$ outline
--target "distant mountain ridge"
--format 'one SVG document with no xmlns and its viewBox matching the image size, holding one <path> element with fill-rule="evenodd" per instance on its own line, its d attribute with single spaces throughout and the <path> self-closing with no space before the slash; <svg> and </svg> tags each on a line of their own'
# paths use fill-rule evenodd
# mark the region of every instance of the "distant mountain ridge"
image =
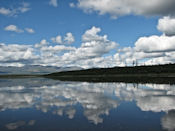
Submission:
<svg viewBox="0 0 175 131">
<path fill-rule="evenodd" d="M 28 66 L 18 67 L 11 67 L 13 66 L 6 67 L 0 66 L 0 75 L 13 74 L 45 74 L 52 73 L 56 72 L 67 71 L 82 70 L 84 68 L 74 66 L 72 67 L 62 67 L 48 66 L 32 65 L 26 65 Z"/>
</svg>

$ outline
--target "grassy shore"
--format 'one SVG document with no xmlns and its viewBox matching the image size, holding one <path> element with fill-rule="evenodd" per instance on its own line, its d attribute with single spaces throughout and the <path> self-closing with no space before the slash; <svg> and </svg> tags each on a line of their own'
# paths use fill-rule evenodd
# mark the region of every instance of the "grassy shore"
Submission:
<svg viewBox="0 0 175 131">
<path fill-rule="evenodd" d="M 148 83 L 171 84 L 175 84 L 175 64 L 167 64 L 165 65 L 144 66 L 128 67 L 123 67 L 105 68 L 101 68 L 82 70 L 74 71 L 60 72 L 44 75 L 44 77 L 61 80 L 64 81 L 77 81 L 96 82 L 125 82 L 144 83 Z"/>
<path fill-rule="evenodd" d="M 66 81 L 72 81 L 91 82 L 117 82 L 136 83 L 147 83 L 166 84 L 175 84 L 175 64 L 167 64 L 165 65 L 143 66 L 128 67 L 124 67 L 104 68 L 97 68 L 84 70 L 70 71 L 59 72 L 50 74 L 42 75 L 19 75 L 21 74 L 15 75 L 0 75 L 0 79 L 12 79 L 38 77 L 43 77 L 57 80 Z"/>
</svg>

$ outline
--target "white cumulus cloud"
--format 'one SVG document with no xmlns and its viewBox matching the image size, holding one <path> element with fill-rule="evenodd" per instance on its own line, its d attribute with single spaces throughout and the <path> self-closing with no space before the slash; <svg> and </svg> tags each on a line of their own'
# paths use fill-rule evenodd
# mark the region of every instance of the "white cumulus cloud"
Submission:
<svg viewBox="0 0 175 131">
<path fill-rule="evenodd" d="M 69 34 L 68 32 L 64 38 L 65 43 L 71 44 L 72 43 L 75 41 L 74 36 L 73 37 L 72 33 L 69 32 Z"/>
<path fill-rule="evenodd" d="M 75 40 L 75 39 L 72 33 L 71 32 L 67 32 L 69 33 L 65 33 L 67 34 L 65 35 L 63 40 L 62 41 L 62 37 L 63 36 L 59 35 L 55 37 L 52 37 L 51 39 L 53 43 L 62 44 L 72 44 Z"/>
<path fill-rule="evenodd" d="M 16 25 L 11 25 L 7 26 L 3 29 L 6 31 L 10 31 L 19 33 L 24 32 L 21 28 L 20 30 Z"/>
<path fill-rule="evenodd" d="M 157 27 L 158 29 L 159 30 L 165 34 L 165 35 L 170 36 L 175 35 L 175 18 L 172 18 L 168 16 L 164 17 L 160 19 L 159 19 Z"/>
<path fill-rule="evenodd" d="M 7 26 L 3 29 L 6 31 L 9 31 L 19 33 L 23 33 L 25 29 L 26 32 L 31 34 L 36 32 L 33 30 L 35 29 L 29 28 L 25 28 L 24 30 L 18 27 L 15 25 L 12 24 Z"/>
<path fill-rule="evenodd" d="M 130 14 L 141 15 L 152 16 L 157 15 L 162 16 L 169 15 L 173 15 L 175 14 L 175 10 L 174 5 L 175 7 L 175 1 L 173 0 L 153 0 L 150 2 L 151 1 L 131 0 L 78 0 L 78 2 L 77 6 L 87 12 L 91 12 L 93 11 L 97 12 L 101 15 L 105 14 L 109 14 L 112 16 L 110 17 L 116 18 L 119 16 L 127 15 Z"/>
<path fill-rule="evenodd" d="M 160 52 L 171 51 L 175 51 L 175 36 L 170 36 L 172 37 L 166 36 L 152 36 L 148 37 L 142 37 L 137 40 L 135 44 L 136 51 L 137 50 L 145 52 Z"/>
<path fill-rule="evenodd" d="M 75 50 L 76 51 L 65 53 L 63 56 L 64 59 L 70 59 L 74 61 L 80 60 L 81 59 L 86 60 L 92 58 L 101 57 L 105 54 L 109 53 L 109 52 L 117 47 L 117 43 L 114 42 L 107 39 L 107 35 L 101 36 L 97 33 L 101 31 L 101 29 L 96 27 L 92 27 L 92 28 L 87 30 L 82 37 L 82 40 L 83 42 L 80 47 Z"/>
<path fill-rule="evenodd" d="M 24 3 L 20 3 L 17 5 L 19 6 L 14 8 L 13 5 L 9 6 L 13 8 L 10 8 L 0 7 L 0 13 L 1 15 L 10 16 L 18 16 L 18 14 L 24 13 L 30 10 L 30 6 L 29 8 L 30 4 L 29 3 L 23 2 Z"/>
<path fill-rule="evenodd" d="M 34 50 L 31 45 L 27 45 L 11 44 L 7 44 L 9 45 L 2 43 L 0 43 L 0 53 L 1 51 L 0 59 L 0 63 L 6 63 L 7 65 L 14 66 L 18 66 L 30 63 L 32 63 L 34 59 L 37 59 L 37 55 L 35 55 Z"/>
<path fill-rule="evenodd" d="M 34 29 L 30 28 L 25 28 L 25 29 L 27 32 L 33 34 L 31 33 L 35 33 Z"/>
<path fill-rule="evenodd" d="M 59 6 L 58 5 L 57 0 L 50 0 L 49 4 L 55 7 Z"/>
<path fill-rule="evenodd" d="M 35 48 L 40 48 L 44 46 L 46 46 L 50 43 L 48 42 L 46 42 L 48 41 L 44 39 L 40 41 L 40 43 L 35 44 Z"/>
<path fill-rule="evenodd" d="M 0 10 L 0 14 L 4 15 L 8 15 L 12 12 L 10 10 L 3 7 L 1 7 Z"/>
<path fill-rule="evenodd" d="M 62 38 L 59 34 L 58 36 L 54 37 L 51 38 L 52 42 L 55 43 L 62 44 Z"/>
</svg>

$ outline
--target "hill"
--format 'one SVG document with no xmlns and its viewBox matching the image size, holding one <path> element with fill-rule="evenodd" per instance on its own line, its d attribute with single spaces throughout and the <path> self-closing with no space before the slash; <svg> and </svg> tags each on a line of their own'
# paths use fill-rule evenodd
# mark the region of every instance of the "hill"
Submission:
<svg viewBox="0 0 175 131">
<path fill-rule="evenodd" d="M 137 82 L 144 83 L 162 83 L 175 84 L 175 64 L 167 64 L 165 65 L 161 65 L 143 66 L 127 67 L 123 67 L 103 68 L 97 68 L 84 70 L 68 71 L 54 73 L 46 75 L 43 76 L 45 77 L 55 79 L 57 79 L 67 81 L 79 81 L 98 82 L 134 82 L 139 83 Z"/>
<path fill-rule="evenodd" d="M 27 74 L 28 75 L 47 74 L 55 72 L 66 71 L 75 70 L 79 70 L 83 68 L 77 67 L 62 67 L 48 66 L 32 65 L 25 65 L 27 66 L 19 67 L 14 67 L 10 66 L 6 67 L 0 66 L 0 75 L 17 75 L 15 74 L 23 75 Z"/>
</svg>

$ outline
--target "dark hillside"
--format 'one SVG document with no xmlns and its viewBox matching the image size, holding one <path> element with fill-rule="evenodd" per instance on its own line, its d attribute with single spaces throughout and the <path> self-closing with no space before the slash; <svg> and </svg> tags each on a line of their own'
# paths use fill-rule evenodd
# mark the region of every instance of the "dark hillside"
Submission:
<svg viewBox="0 0 175 131">
<path fill-rule="evenodd" d="M 143 66 L 129 67 L 124 67 L 104 68 L 100 68 L 75 71 L 59 72 L 46 75 L 44 75 L 44 77 L 61 80 L 64 81 L 77 81 L 96 82 L 116 82 L 143 83 L 148 83 L 167 84 L 175 84 L 175 64 L 167 64 L 165 65 Z"/>
<path fill-rule="evenodd" d="M 165 74 L 169 73 L 172 74 L 170 73 L 175 73 L 175 64 L 168 64 L 164 65 L 160 65 L 148 66 L 144 66 L 128 67 L 122 67 L 106 68 L 99 68 L 83 70 L 77 71 L 73 71 L 61 72 L 49 74 L 50 75 L 112 75 L 127 74 L 125 75 L 132 74 L 130 75 L 139 74 L 162 74 L 167 73 Z"/>
</svg>

